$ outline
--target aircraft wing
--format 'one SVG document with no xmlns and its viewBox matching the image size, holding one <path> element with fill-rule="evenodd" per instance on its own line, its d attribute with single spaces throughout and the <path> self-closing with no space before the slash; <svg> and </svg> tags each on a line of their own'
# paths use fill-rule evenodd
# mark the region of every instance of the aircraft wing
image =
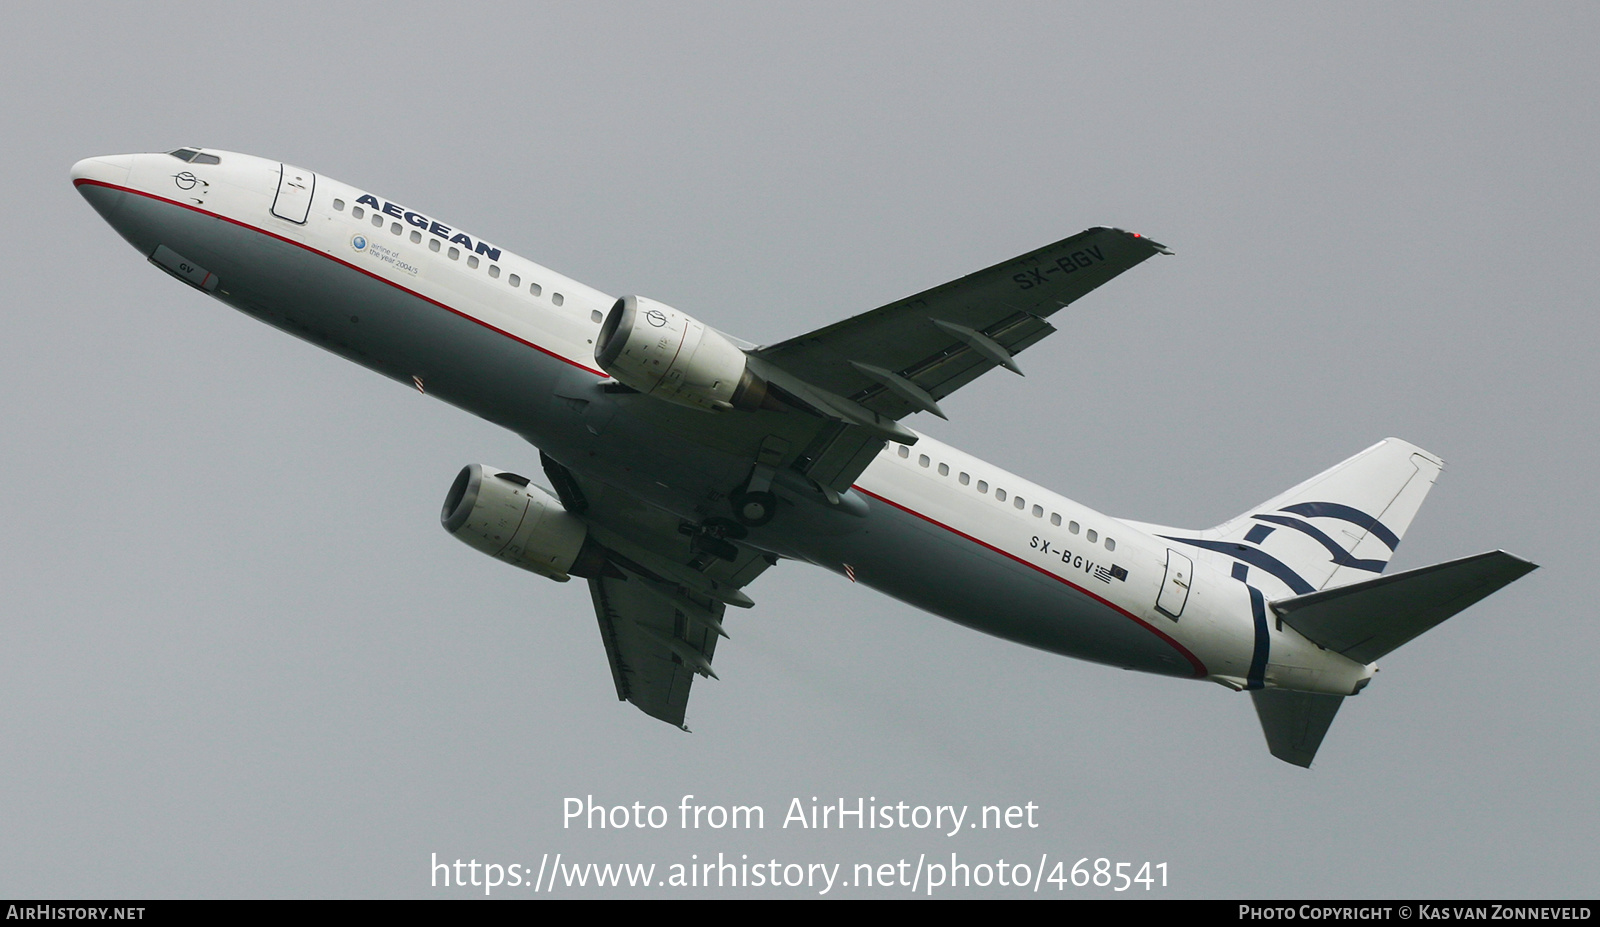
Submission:
<svg viewBox="0 0 1600 927">
<path fill-rule="evenodd" d="M 649 417 L 660 428 L 753 463 L 746 490 L 771 490 L 792 500 L 814 499 L 835 505 L 888 441 L 914 444 L 918 437 L 897 420 L 920 409 L 942 415 L 937 401 L 996 365 L 1017 369 L 1012 357 L 1053 330 L 1046 317 L 1165 248 L 1152 240 L 1117 229 L 1095 228 L 989 268 L 799 337 L 747 352 L 750 371 L 767 381 L 789 411 L 767 410 L 715 416 L 625 389 L 610 396 L 616 408 L 627 414 Z"/>
<path fill-rule="evenodd" d="M 750 353 L 806 383 L 893 421 L 918 410 L 943 415 L 936 402 L 995 366 L 1005 366 L 1020 373 L 1011 357 L 1053 331 L 1047 317 L 1128 269 L 1167 249 L 1148 238 L 1113 228 L 1092 228 L 1069 238 L 819 330 Z"/>
<path fill-rule="evenodd" d="M 565 508 L 588 524 L 592 537 L 608 551 L 606 572 L 588 580 L 602 638 L 619 700 L 629 701 L 649 715 L 682 728 L 691 686 L 696 675 L 714 676 L 711 665 L 727 604 L 746 607 L 753 603 L 739 590 L 774 562 L 768 555 L 726 539 L 683 533 L 681 520 L 624 492 L 577 474 L 542 454 L 544 468 Z"/>
</svg>

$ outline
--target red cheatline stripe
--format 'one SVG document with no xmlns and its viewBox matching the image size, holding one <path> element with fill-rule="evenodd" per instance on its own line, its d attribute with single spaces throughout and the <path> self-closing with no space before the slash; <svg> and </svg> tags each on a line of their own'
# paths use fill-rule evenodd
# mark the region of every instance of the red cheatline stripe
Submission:
<svg viewBox="0 0 1600 927">
<path fill-rule="evenodd" d="M 1203 678 L 1209 674 L 1200 660 L 1182 645 L 1166 633 L 1116 604 L 1046 569 L 892 500 L 856 485 L 852 488 L 978 545 L 999 554 L 1064 584 L 1130 619 L 1156 636 L 1179 652 L 1193 666 L 1195 678 Z"/>
<path fill-rule="evenodd" d="M 415 297 L 558 360 L 603 378 L 609 376 L 602 371 L 595 369 L 497 327 L 483 320 L 372 272 L 305 244 L 239 220 L 143 191 L 91 179 L 78 179 L 74 186 L 94 185 L 149 198 L 164 203 L 193 211 L 247 229 L 300 248 L 391 286 Z"/>
</svg>

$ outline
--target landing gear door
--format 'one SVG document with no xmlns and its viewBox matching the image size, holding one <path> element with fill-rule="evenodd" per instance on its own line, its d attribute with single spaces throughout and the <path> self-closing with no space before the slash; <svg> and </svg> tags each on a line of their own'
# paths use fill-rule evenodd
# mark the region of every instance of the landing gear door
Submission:
<svg viewBox="0 0 1600 927">
<path fill-rule="evenodd" d="M 271 211 L 276 216 L 298 224 L 306 223 L 314 191 L 316 178 L 314 173 L 285 164 L 280 164 L 280 180 Z"/>
<path fill-rule="evenodd" d="M 1193 569 L 1191 560 L 1184 554 L 1169 548 L 1165 575 L 1156 605 L 1158 611 L 1176 621 L 1180 616 L 1186 604 L 1191 585 Z"/>
</svg>

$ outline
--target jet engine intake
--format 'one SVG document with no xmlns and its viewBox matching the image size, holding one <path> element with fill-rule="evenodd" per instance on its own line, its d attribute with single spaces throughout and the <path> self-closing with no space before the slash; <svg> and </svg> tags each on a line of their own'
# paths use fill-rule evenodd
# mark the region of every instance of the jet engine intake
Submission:
<svg viewBox="0 0 1600 927">
<path fill-rule="evenodd" d="M 524 477 L 479 464 L 464 467 L 450 489 L 441 512 L 441 523 L 447 531 L 473 548 L 516 566 L 565 583 L 571 576 L 598 576 L 605 563 L 604 550 L 589 538 L 586 524 L 565 510 L 559 501 Z"/>
<path fill-rule="evenodd" d="M 769 402 L 766 382 L 749 370 L 745 353 L 723 334 L 664 304 L 644 297 L 626 296 L 617 301 L 606 317 L 596 341 L 595 358 L 598 365 L 618 381 L 638 391 L 681 405 L 712 411 L 782 408 Z"/>
</svg>

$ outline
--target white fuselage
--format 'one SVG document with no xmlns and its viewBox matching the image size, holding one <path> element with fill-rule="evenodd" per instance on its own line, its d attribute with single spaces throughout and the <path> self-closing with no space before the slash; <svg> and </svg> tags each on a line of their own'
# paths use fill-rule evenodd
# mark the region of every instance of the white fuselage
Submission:
<svg viewBox="0 0 1600 927">
<path fill-rule="evenodd" d="M 72 173 L 80 190 L 122 235 L 169 273 L 275 326 L 515 431 L 569 467 L 690 520 L 709 491 L 736 482 L 749 460 L 660 431 L 647 419 L 590 404 L 581 414 L 562 405 L 562 397 L 607 379 L 593 357 L 601 321 L 616 299 L 397 202 L 271 160 L 210 151 L 218 164 L 189 163 L 167 154 L 126 155 L 80 161 Z M 1100 513 L 923 435 L 913 447 L 890 443 L 855 481 L 856 512 L 801 505 L 751 534 L 750 543 L 783 556 L 813 562 L 964 625 L 1055 652 L 1156 673 L 1208 679 L 1236 688 L 1280 687 L 1342 695 L 1358 690 L 1373 669 L 1316 646 L 1274 620 L 1264 601 L 1288 592 L 1263 573 L 1250 585 L 1216 568 L 1212 558 Z"/>
</svg>

